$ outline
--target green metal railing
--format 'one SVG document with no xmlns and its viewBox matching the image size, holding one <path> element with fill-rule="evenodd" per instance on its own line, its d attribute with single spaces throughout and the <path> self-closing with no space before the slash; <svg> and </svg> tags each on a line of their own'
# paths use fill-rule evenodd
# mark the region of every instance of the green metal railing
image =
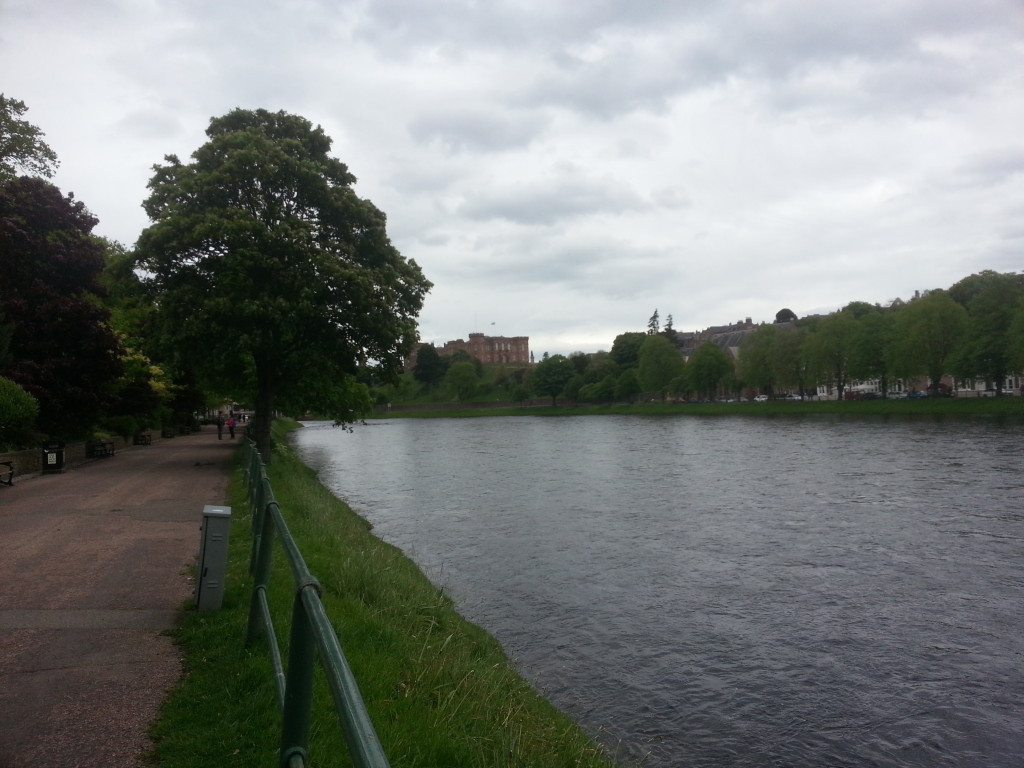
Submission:
<svg viewBox="0 0 1024 768">
<path fill-rule="evenodd" d="M 261 635 L 265 638 L 273 666 L 278 700 L 283 715 L 279 768 L 302 768 L 308 764 L 308 741 L 315 665 L 319 657 L 334 701 L 351 758 L 357 768 L 390 768 L 355 680 L 322 603 L 320 584 L 309 571 L 275 499 L 262 461 L 253 441 L 245 440 L 248 491 L 253 523 L 253 544 L 250 567 L 254 583 L 249 615 L 246 642 L 251 645 Z M 295 587 L 288 652 L 288 665 L 284 667 L 272 621 L 267 593 L 275 537 L 279 541 L 292 571 Z"/>
</svg>

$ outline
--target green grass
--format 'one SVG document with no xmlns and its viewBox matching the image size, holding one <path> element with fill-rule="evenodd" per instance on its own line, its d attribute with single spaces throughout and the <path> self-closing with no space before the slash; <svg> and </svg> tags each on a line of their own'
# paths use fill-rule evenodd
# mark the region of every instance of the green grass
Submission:
<svg viewBox="0 0 1024 768">
<path fill-rule="evenodd" d="M 278 448 L 268 472 L 277 498 L 310 569 L 323 585 L 323 598 L 390 762 L 396 768 L 438 766 L 579 767 L 607 768 L 611 764 L 582 730 L 543 699 L 518 675 L 496 640 L 458 615 L 450 599 L 398 550 L 373 536 L 366 522 L 328 492 L 288 448 L 280 424 L 275 432 Z M 155 764 L 169 768 L 201 766 L 275 766 L 280 726 L 268 657 L 262 641 L 250 649 L 243 646 L 251 583 L 248 577 L 250 522 L 239 463 L 234 469 L 231 487 L 232 518 L 228 580 L 223 609 L 206 615 L 190 611 L 175 637 L 183 649 L 186 677 L 168 700 L 153 731 L 156 741 Z M 311 757 L 317 766 L 350 766 L 333 705 L 322 679 L 318 679 L 311 735 Z M 292 583 L 281 556 L 276 557 L 270 600 L 278 634 L 286 638 Z"/>
<path fill-rule="evenodd" d="M 796 402 L 776 401 L 761 403 L 688 403 L 682 404 L 651 402 L 646 403 L 564 406 L 538 406 L 511 408 L 453 408 L 433 410 L 406 410 L 375 413 L 372 418 L 442 418 L 533 415 L 544 416 L 627 414 L 636 415 L 716 416 L 723 415 L 770 416 L 818 414 L 833 414 L 855 416 L 969 416 L 1024 418 L 1024 397 L 1006 396 L 1001 398 L 952 398 L 846 401 L 809 400 Z"/>
</svg>

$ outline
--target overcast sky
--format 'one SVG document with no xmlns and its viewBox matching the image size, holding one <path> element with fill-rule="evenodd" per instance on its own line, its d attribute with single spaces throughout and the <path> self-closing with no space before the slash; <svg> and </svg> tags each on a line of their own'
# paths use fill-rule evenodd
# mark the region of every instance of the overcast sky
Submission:
<svg viewBox="0 0 1024 768">
<path fill-rule="evenodd" d="M 173 152 L 185 160 L 204 140 L 209 120 L 237 107 L 295 112 L 320 125 L 334 141 L 333 152 L 359 179 L 355 190 L 388 214 L 390 238 L 435 283 L 420 318 L 422 340 L 442 343 L 477 330 L 496 335 L 529 335 L 534 354 L 608 349 L 618 333 L 643 330 L 655 308 L 680 331 L 744 320 L 769 321 L 785 306 L 802 316 L 836 309 L 854 299 L 885 304 L 984 270 L 1024 270 L 1024 4 L 1019 0 L 671 0 L 0 0 L 0 92 L 28 104 L 27 120 L 41 128 L 62 162 L 54 183 L 84 202 L 100 220 L 96 233 L 132 245 L 148 222 L 141 208 L 152 166 Z"/>
</svg>

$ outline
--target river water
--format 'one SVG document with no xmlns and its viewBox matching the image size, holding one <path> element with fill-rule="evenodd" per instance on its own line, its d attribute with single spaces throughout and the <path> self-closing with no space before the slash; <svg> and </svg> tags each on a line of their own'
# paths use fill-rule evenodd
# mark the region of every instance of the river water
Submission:
<svg viewBox="0 0 1024 768">
<path fill-rule="evenodd" d="M 295 433 L 296 448 L 322 481 L 372 523 L 377 535 L 401 548 L 454 598 L 461 613 L 497 637 L 527 679 L 624 761 L 654 766 L 951 766 L 1020 767 L 1024 757 L 1024 426 L 986 421 L 757 417 L 528 417 L 373 421 L 350 433 L 316 422 Z"/>
</svg>

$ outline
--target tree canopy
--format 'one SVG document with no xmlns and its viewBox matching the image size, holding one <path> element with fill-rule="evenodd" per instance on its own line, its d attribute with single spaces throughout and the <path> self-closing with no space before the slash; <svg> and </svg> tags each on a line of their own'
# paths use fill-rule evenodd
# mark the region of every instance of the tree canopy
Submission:
<svg viewBox="0 0 1024 768">
<path fill-rule="evenodd" d="M 23 176 L 0 185 L 0 325 L 7 325 L 9 337 L 1 373 L 19 384 L 39 402 L 38 428 L 52 437 L 69 438 L 89 429 L 110 404 L 114 382 L 121 373 L 120 346 L 109 324 L 110 312 L 98 301 L 105 291 L 98 279 L 104 267 L 103 243 L 90 234 L 97 221 L 82 204 L 42 179 Z"/>
<path fill-rule="evenodd" d="M 274 409 L 313 410 L 343 422 L 357 418 L 370 402 L 367 393 L 354 377 L 360 366 L 374 363 L 385 371 L 397 369 L 417 338 L 416 319 L 430 285 L 414 261 L 404 258 L 386 236 L 386 215 L 352 191 L 355 178 L 341 161 L 330 156 L 331 140 L 305 118 L 283 112 L 235 110 L 210 122 L 206 141 L 185 164 L 172 155 L 155 168 L 144 207 L 152 222 L 139 239 L 136 258 L 158 303 L 164 339 L 170 342 L 178 359 L 216 390 L 255 403 L 256 438 L 265 456 L 268 449 L 270 419 Z"/>
<path fill-rule="evenodd" d="M 56 153 L 42 140 L 43 132 L 38 128 L 22 118 L 27 109 L 24 102 L 9 98 L 0 92 L 0 183 L 16 177 L 20 171 L 30 175 L 52 178 L 59 163 Z"/>
</svg>

